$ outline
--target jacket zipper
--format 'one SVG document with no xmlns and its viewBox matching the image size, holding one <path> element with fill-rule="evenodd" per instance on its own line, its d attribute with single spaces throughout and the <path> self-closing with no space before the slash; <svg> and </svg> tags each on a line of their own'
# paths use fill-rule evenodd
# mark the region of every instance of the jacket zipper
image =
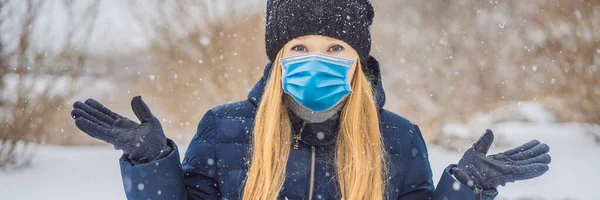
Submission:
<svg viewBox="0 0 600 200">
<path fill-rule="evenodd" d="M 311 161 L 311 169 L 309 189 L 309 200 L 312 200 L 314 184 L 315 167 L 316 155 L 316 151 L 315 146 L 311 146 L 311 151 L 312 156 Z"/>
<path fill-rule="evenodd" d="M 316 159 L 316 150 L 315 146 L 311 146 L 311 165 L 310 174 L 309 193 L 309 200 L 312 200 L 314 184 L 315 165 Z M 304 128 L 307 123 L 305 122 L 304 121 L 300 130 L 294 137 L 294 149 L 297 150 L 299 149 L 299 141 L 301 138 L 301 132 L 302 134 Z"/>
<path fill-rule="evenodd" d="M 298 150 L 299 146 L 299 141 L 301 138 L 301 133 L 302 133 L 304 128 L 307 123 L 305 122 L 303 122 L 303 123 L 299 131 L 299 132 L 296 133 L 294 137 L 294 149 L 297 150 Z"/>
</svg>

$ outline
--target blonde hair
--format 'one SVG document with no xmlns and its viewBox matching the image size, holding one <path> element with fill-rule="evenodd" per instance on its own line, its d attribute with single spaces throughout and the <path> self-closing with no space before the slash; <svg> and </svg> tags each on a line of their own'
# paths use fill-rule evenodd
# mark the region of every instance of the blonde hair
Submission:
<svg viewBox="0 0 600 200">
<path fill-rule="evenodd" d="M 384 199 L 385 192 L 386 162 L 386 153 L 379 129 L 378 113 L 375 102 L 371 85 L 361 68 L 360 60 L 357 64 L 352 83 L 353 93 L 347 97 L 341 115 L 339 132 L 337 137 L 335 158 L 336 166 L 336 177 L 340 187 L 341 198 L 346 200 L 359 199 Z M 244 200 L 272 200 L 277 198 L 285 180 L 286 166 L 291 148 L 292 133 L 291 124 L 286 107 L 283 103 L 282 74 L 282 68 L 279 61 L 283 54 L 281 49 L 273 63 L 255 119 L 254 130 L 252 138 L 251 160 L 242 196 Z"/>
</svg>

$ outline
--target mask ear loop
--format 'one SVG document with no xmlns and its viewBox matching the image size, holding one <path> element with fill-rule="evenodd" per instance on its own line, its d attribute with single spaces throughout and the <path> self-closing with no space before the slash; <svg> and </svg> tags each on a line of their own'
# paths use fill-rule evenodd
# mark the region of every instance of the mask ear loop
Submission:
<svg viewBox="0 0 600 200">
<path fill-rule="evenodd" d="M 281 88 L 286 94 L 285 90 L 286 91 L 285 87 L 287 80 L 286 82 L 287 67 L 286 63 L 287 63 L 285 59 L 284 58 L 280 58 L 278 63 L 281 67 L 282 72 L 281 77 Z"/>
<path fill-rule="evenodd" d="M 352 89 L 352 84 L 353 80 L 357 75 L 358 72 L 355 70 L 362 70 L 360 65 L 359 58 L 360 57 L 355 57 L 352 66 L 349 68 L 356 67 L 353 73 L 354 74 L 350 74 L 350 70 L 348 70 L 346 78 L 350 80 L 347 80 L 347 85 L 348 89 L 351 93 L 350 94 L 354 93 L 354 91 Z M 352 76 L 349 75 L 352 75 L 353 78 L 351 80 L 350 77 Z"/>
</svg>

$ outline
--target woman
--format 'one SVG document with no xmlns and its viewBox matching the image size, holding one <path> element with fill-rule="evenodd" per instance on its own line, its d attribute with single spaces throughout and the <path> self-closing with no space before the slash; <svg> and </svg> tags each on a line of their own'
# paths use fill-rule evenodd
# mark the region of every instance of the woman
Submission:
<svg viewBox="0 0 600 200">
<path fill-rule="evenodd" d="M 207 112 L 202 119 L 181 164 L 176 144 L 165 137 L 159 122 L 139 96 L 133 98 L 131 105 L 141 125 L 111 111 L 93 99 L 75 103 L 72 113 L 77 127 L 91 136 L 108 142 L 125 152 L 120 161 L 126 194 L 129 199 L 387 199 L 492 199 L 497 195 L 495 187 L 510 182 L 537 177 L 546 172 L 550 161 L 548 145 L 532 141 L 507 152 L 486 156 L 494 135 L 488 130 L 464 155 L 457 165 L 451 165 L 445 169 L 437 188 L 434 188 L 426 147 L 419 128 L 405 118 L 384 109 L 385 95 L 382 86 L 378 62 L 370 54 L 371 39 L 369 29 L 374 15 L 372 6 L 368 0 L 280 0 L 267 2 L 266 49 L 270 63 L 266 66 L 263 76 L 249 93 L 247 100 L 216 106 Z"/>
</svg>

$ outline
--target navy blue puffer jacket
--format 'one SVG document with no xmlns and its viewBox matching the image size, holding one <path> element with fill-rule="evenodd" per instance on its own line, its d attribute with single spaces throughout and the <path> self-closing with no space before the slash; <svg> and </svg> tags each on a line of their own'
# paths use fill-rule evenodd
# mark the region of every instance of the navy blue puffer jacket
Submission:
<svg viewBox="0 0 600 200">
<path fill-rule="evenodd" d="M 255 115 L 271 65 L 265 67 L 265 74 L 249 93 L 247 100 L 220 105 L 208 111 L 198 125 L 197 133 L 192 139 L 181 165 L 178 149 L 174 142 L 169 141 L 169 145 L 174 149 L 167 157 L 147 163 L 134 165 L 124 155 L 120 160 L 122 175 L 126 194 L 129 199 L 142 200 L 172 199 L 189 200 L 212 199 L 240 199 L 247 170 L 249 144 L 253 130 L 253 123 Z M 457 182 L 448 171 L 452 165 L 445 169 L 436 190 L 433 185 L 432 173 L 428 159 L 427 149 L 419 128 L 408 120 L 383 108 L 385 101 L 385 94 L 382 87 L 378 62 L 371 56 L 366 67 L 368 73 L 378 77 L 373 82 L 377 92 L 376 100 L 379 111 L 380 128 L 389 156 L 391 177 L 387 186 L 388 199 L 410 200 L 415 199 L 443 199 L 452 200 L 493 199 L 493 196 L 479 196 L 467 187 Z M 285 183 L 279 195 L 280 199 L 339 199 L 339 189 L 335 178 L 334 151 L 333 147 L 338 121 L 333 119 L 319 124 L 308 124 L 302 132 L 298 150 L 292 149 L 287 166 Z M 297 131 L 301 120 L 292 114 L 292 128 Z M 314 178 L 311 184 L 311 174 Z"/>
</svg>

